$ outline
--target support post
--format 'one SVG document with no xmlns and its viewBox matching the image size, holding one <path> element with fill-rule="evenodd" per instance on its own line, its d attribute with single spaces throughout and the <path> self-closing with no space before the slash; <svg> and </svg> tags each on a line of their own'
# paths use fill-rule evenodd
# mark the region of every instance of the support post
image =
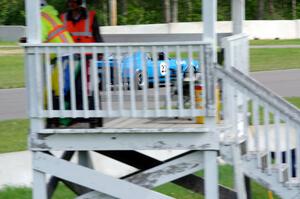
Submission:
<svg viewBox="0 0 300 199">
<path fill-rule="evenodd" d="M 78 161 L 79 165 L 81 165 L 89 168 L 93 168 L 92 160 L 91 159 L 88 151 L 78 151 Z"/>
<path fill-rule="evenodd" d="M 232 8 L 231 12 L 232 18 L 232 24 L 233 34 L 238 34 L 243 33 L 243 23 L 245 19 L 245 0 L 231 0 Z"/>
<path fill-rule="evenodd" d="M 208 199 L 217 199 L 219 198 L 218 183 L 218 172 L 217 155 L 217 151 L 205 151 L 204 153 L 204 157 L 205 173 L 204 171 L 205 179 L 205 198 Z"/>
<path fill-rule="evenodd" d="M 204 29 L 203 36 L 203 40 L 212 43 L 212 49 L 207 49 L 210 50 L 206 52 L 205 64 L 206 68 L 206 86 L 207 90 L 206 97 L 206 109 L 207 113 L 206 115 L 207 119 L 206 123 L 213 133 L 216 129 L 216 125 L 215 116 L 216 116 L 214 95 L 215 93 L 215 80 L 213 72 L 214 64 L 217 63 L 217 37 L 216 33 L 217 11 L 217 0 L 202 0 L 203 4 L 202 8 Z M 205 151 L 204 154 L 205 176 L 205 198 L 210 199 L 215 199 L 219 198 L 218 183 L 218 174 L 217 155 L 217 151 Z M 218 142 L 218 140 L 215 141 Z"/>
<path fill-rule="evenodd" d="M 205 41 L 212 42 L 213 50 L 213 60 L 216 64 L 217 60 L 217 53 L 216 55 L 217 49 L 217 37 L 216 32 L 217 12 L 217 0 L 203 0 L 202 12 L 203 14 L 203 26 L 204 30 L 203 35 L 203 41 Z"/>
<path fill-rule="evenodd" d="M 33 199 L 47 199 L 47 191 L 46 178 L 46 174 L 40 171 L 34 169 L 33 172 Z M 35 161 L 36 152 L 33 152 L 32 164 L 35 165 Z"/>
</svg>

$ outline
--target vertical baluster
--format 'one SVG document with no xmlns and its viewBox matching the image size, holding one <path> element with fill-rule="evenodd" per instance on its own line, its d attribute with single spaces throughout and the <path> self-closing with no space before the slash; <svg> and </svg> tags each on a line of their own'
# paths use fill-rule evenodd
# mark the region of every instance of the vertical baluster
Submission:
<svg viewBox="0 0 300 199">
<path fill-rule="evenodd" d="M 53 109 L 52 86 L 52 74 L 51 70 L 50 57 L 49 49 L 50 48 L 46 47 L 45 51 L 46 71 L 45 69 L 46 75 L 46 80 L 47 98 L 47 107 L 49 114 L 50 119 L 52 116 L 53 118 Z"/>
<path fill-rule="evenodd" d="M 114 92 L 118 90 L 119 79 L 118 78 L 118 68 L 116 64 L 117 64 L 116 59 L 115 61 L 116 53 L 116 48 L 111 48 L 111 58 L 110 62 L 111 66 L 111 71 L 109 72 L 113 73 L 111 75 L 112 80 L 111 83 L 111 90 L 113 91 L 112 94 L 114 96 L 116 92 Z M 114 107 L 113 105 L 112 107 Z"/>
<path fill-rule="evenodd" d="M 202 105 L 200 105 L 204 108 L 203 109 L 205 108 L 206 100 L 206 88 L 204 79 L 205 81 L 205 71 L 204 62 L 205 58 L 204 53 L 204 46 L 200 46 L 199 55 L 199 61 L 200 73 L 200 77 L 202 88 L 202 92 L 201 96 L 202 100 Z M 224 102 L 223 98 L 222 101 L 223 102 Z M 204 112 L 203 113 L 206 111 L 204 110 L 203 110 Z M 223 97 L 225 96 L 223 95 L 222 95 Z"/>
<path fill-rule="evenodd" d="M 147 112 L 148 108 L 148 67 L 146 67 L 146 63 L 145 62 L 146 58 L 145 55 L 145 51 L 144 47 L 140 47 L 141 57 L 142 74 L 143 84 L 143 107 L 144 117 L 146 117 L 148 116 Z"/>
<path fill-rule="evenodd" d="M 88 116 L 88 99 L 87 88 L 88 90 L 87 81 L 87 70 L 86 54 L 85 54 L 86 52 L 84 47 L 80 47 L 81 65 L 81 78 L 82 82 L 81 83 L 82 91 L 83 97 L 82 95 L 83 105 L 84 117 L 87 118 Z"/>
<path fill-rule="evenodd" d="M 269 122 L 270 124 L 269 111 L 269 107 L 266 103 L 264 106 L 264 139 L 265 143 L 264 143 L 266 148 L 265 150 L 267 154 L 267 171 L 270 175 L 271 169 L 270 165 L 271 167 L 272 162 L 270 154 L 271 154 L 270 147 L 270 137 L 269 135 L 270 131 L 270 127 Z"/>
<path fill-rule="evenodd" d="M 104 63 L 105 77 L 102 79 L 105 79 L 105 90 L 107 97 L 107 113 L 109 117 L 111 115 L 112 107 L 112 103 L 111 86 L 111 77 L 110 73 L 111 69 L 109 57 L 109 51 L 108 47 L 105 47 L 104 49 L 105 65 Z"/>
<path fill-rule="evenodd" d="M 97 61 L 98 63 L 97 55 L 97 51 L 96 47 L 93 47 L 92 50 L 93 64 L 91 64 L 91 78 L 93 90 L 94 100 L 94 105 L 96 113 L 94 114 L 98 115 L 98 112 L 100 109 L 99 90 L 99 87 L 98 82 L 99 84 L 98 68 Z"/>
<path fill-rule="evenodd" d="M 183 101 L 183 97 L 182 80 L 183 76 L 181 62 L 182 62 L 181 57 L 181 53 L 180 46 L 176 46 L 176 52 L 177 70 L 177 74 L 176 72 L 177 78 L 177 86 L 178 102 L 179 116 L 182 117 L 183 115 L 183 108 L 184 110 Z"/>
<path fill-rule="evenodd" d="M 285 134 L 286 150 L 285 156 L 286 158 L 286 163 L 288 166 L 288 178 L 291 179 L 292 175 L 292 168 L 291 153 L 290 135 L 290 122 L 288 117 L 286 117 L 286 120 L 285 125 L 286 123 L 285 130 Z"/>
<path fill-rule="evenodd" d="M 156 46 L 153 46 L 152 49 L 153 62 L 153 66 L 154 88 L 154 92 L 155 108 L 155 116 L 159 116 L 159 108 L 160 110 L 159 103 L 159 80 L 158 67 L 157 50 Z"/>
<path fill-rule="evenodd" d="M 246 141 L 246 151 L 250 150 L 249 149 L 249 137 L 248 130 L 249 126 L 248 109 L 248 99 L 247 92 L 244 92 L 242 96 L 243 98 L 242 113 L 243 111 L 243 133 L 245 137 Z"/>
<path fill-rule="evenodd" d="M 32 50 L 30 49 L 32 48 L 27 48 L 25 49 L 27 56 L 25 56 L 26 67 L 25 70 L 27 82 L 26 80 L 26 91 L 28 104 L 27 105 L 29 108 L 29 116 L 31 117 L 35 117 L 37 116 L 36 103 L 37 99 L 37 95 L 36 90 L 37 92 L 37 86 L 35 78 L 35 69 L 36 71 L 35 62 L 35 56 L 33 53 L 27 52 Z"/>
<path fill-rule="evenodd" d="M 129 47 L 128 51 L 129 53 L 129 70 L 130 88 L 130 93 L 131 111 L 131 116 L 133 116 L 133 118 L 136 114 L 136 106 L 135 89 L 135 83 L 134 78 L 136 75 L 136 73 L 134 67 L 134 55 L 132 47 Z"/>
<path fill-rule="evenodd" d="M 38 109 L 38 113 L 39 117 L 41 117 L 43 113 L 44 107 L 44 95 L 43 97 L 44 92 L 43 91 L 44 83 L 43 76 L 44 78 L 43 71 L 43 67 L 42 63 L 41 56 L 40 48 L 36 47 L 35 48 L 35 55 L 36 71 L 36 75 L 37 91 L 38 103 L 37 105 Z"/>
<path fill-rule="evenodd" d="M 259 108 L 257 100 L 257 98 L 254 98 L 252 102 L 253 110 L 253 122 L 255 138 L 254 147 L 255 150 L 257 155 L 257 160 L 258 160 L 257 165 L 258 167 L 262 166 L 260 164 L 260 153 L 259 155 L 260 149 L 260 144 L 259 131 L 258 127 L 259 129 L 258 123 L 259 125 Z"/>
<path fill-rule="evenodd" d="M 191 111 L 191 116 L 194 117 L 196 116 L 195 111 L 195 85 L 194 80 L 195 82 L 194 73 L 194 69 L 192 64 L 193 56 L 192 46 L 188 46 L 188 60 L 189 74 L 190 82 L 189 86 L 190 92 Z"/>
<path fill-rule="evenodd" d="M 232 109 L 233 114 L 233 118 L 231 119 L 233 119 L 232 124 L 233 124 L 233 128 L 235 143 L 237 144 L 239 143 L 239 139 L 238 124 L 238 104 L 237 106 L 238 100 L 238 91 L 235 89 L 233 89 L 233 102 L 234 106 L 232 106 L 233 110 Z"/>
<path fill-rule="evenodd" d="M 122 67 L 122 63 L 121 50 L 119 46 L 117 48 L 117 55 L 116 60 L 117 58 L 118 77 L 118 83 L 119 81 L 118 90 L 119 106 L 119 110 L 121 115 L 123 116 L 124 106 L 124 99 L 123 90 L 123 86 L 125 82 L 123 82 L 123 78 L 122 74 L 124 74 L 123 72 L 124 68 Z"/>
<path fill-rule="evenodd" d="M 171 115 L 171 108 L 172 110 L 171 103 L 171 96 L 170 79 L 170 72 L 171 74 L 170 66 L 169 57 L 168 59 L 169 55 L 169 51 L 168 46 L 165 46 L 164 49 L 165 56 L 166 68 L 165 82 L 166 90 L 166 96 L 167 108 L 166 106 L 167 110 L 167 116 L 170 117 Z"/>
<path fill-rule="evenodd" d="M 281 139 L 280 130 L 280 116 L 279 112 L 275 111 L 274 113 L 275 125 L 275 153 L 276 161 L 275 161 L 277 168 L 280 168 L 282 163 L 281 152 L 281 148 L 279 147 L 281 147 L 280 143 Z"/>
<path fill-rule="evenodd" d="M 62 64 L 62 60 L 61 47 L 57 47 L 57 62 L 59 77 L 59 102 L 60 116 L 63 117 L 64 117 L 65 104 L 64 91 L 64 72 Z"/>
<path fill-rule="evenodd" d="M 77 71 L 75 68 L 74 54 L 72 49 L 70 46 L 69 51 L 69 68 L 70 66 L 69 74 L 68 74 L 70 77 L 70 89 L 71 103 L 72 117 L 76 117 L 76 103 L 77 105 L 76 98 L 76 89 L 75 85 L 76 73 L 77 75 L 79 68 Z"/>
<path fill-rule="evenodd" d="M 298 140 L 296 142 L 296 150 L 295 148 L 296 156 L 295 154 L 296 160 L 296 166 L 295 164 L 296 170 L 296 176 L 298 179 L 299 184 L 300 182 L 300 125 L 297 125 L 297 123 L 294 127 L 294 128 L 296 132 L 295 131 L 296 138 L 294 139 Z"/>
</svg>

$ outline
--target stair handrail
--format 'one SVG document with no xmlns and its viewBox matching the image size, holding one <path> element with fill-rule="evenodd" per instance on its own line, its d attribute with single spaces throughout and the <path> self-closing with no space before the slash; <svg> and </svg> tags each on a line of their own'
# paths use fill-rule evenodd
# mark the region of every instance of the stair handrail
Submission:
<svg viewBox="0 0 300 199">
<path fill-rule="evenodd" d="M 255 95 L 263 101 L 267 103 L 277 110 L 284 114 L 292 120 L 297 123 L 300 124 L 300 110 L 295 106 L 291 104 L 278 95 L 272 91 L 271 91 L 265 87 L 263 85 L 252 78 L 244 74 L 244 73 L 233 67 L 232 66 L 230 70 L 226 70 L 220 66 L 215 66 L 215 71 L 217 76 L 223 79 L 224 78 L 232 82 L 237 83 L 237 85 Z"/>
</svg>

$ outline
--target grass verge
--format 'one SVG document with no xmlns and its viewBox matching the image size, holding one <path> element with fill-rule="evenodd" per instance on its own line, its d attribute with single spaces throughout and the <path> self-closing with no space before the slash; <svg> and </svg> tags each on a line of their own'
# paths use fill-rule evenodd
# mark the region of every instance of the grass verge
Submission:
<svg viewBox="0 0 300 199">
<path fill-rule="evenodd" d="M 0 153 L 14 152 L 18 151 L 22 151 L 27 149 L 27 137 L 29 125 L 28 120 L 9 120 L 7 121 L 1 121 L 0 124 Z"/>
<path fill-rule="evenodd" d="M 0 191 L 0 199 L 31 199 L 32 197 L 32 189 L 27 187 L 6 187 Z M 53 199 L 71 199 L 75 198 L 75 194 L 72 192 L 62 184 L 60 183 L 57 190 L 56 191 L 53 196 Z"/>
<path fill-rule="evenodd" d="M 8 55 L 4 56 L 0 56 L 0 89 L 7 88 L 17 88 L 24 87 L 24 56 L 22 55 Z"/>
<path fill-rule="evenodd" d="M 4 41 L 0 41 L 0 46 L 16 46 L 19 44 L 16 42 Z"/>
<path fill-rule="evenodd" d="M 277 70 L 296 69 L 300 69 L 300 48 L 288 48 L 278 49 L 266 48 L 264 49 L 250 49 L 250 62 L 251 70 L 252 72 L 257 71 L 264 71 Z"/>
</svg>

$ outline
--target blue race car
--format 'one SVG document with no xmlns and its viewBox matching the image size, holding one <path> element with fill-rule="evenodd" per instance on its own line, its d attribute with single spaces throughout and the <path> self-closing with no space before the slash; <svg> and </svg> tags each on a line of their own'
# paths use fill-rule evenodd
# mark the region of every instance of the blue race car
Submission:
<svg viewBox="0 0 300 199">
<path fill-rule="evenodd" d="M 153 87 L 155 79 L 154 78 L 154 67 L 155 65 L 152 57 L 145 53 L 139 51 L 130 56 L 124 56 L 121 61 L 122 78 L 123 82 L 129 84 L 130 80 L 130 76 L 133 75 L 134 80 L 136 89 L 142 89 L 145 85 L 145 79 L 143 76 L 143 68 L 145 68 L 148 79 L 148 87 Z M 190 64 L 188 60 L 182 60 L 179 64 L 176 59 L 172 58 L 165 58 L 165 54 L 163 52 L 159 52 L 158 55 L 156 67 L 157 67 L 158 80 L 159 86 L 164 86 L 166 82 L 167 72 L 169 72 L 170 82 L 171 84 L 176 81 L 177 73 L 177 65 L 180 64 L 182 73 L 183 78 L 189 77 L 190 66 L 194 73 L 200 72 L 200 67 L 198 61 L 192 60 Z M 115 75 L 114 76 L 114 72 L 117 67 L 117 62 L 112 55 L 107 61 L 98 61 L 97 65 L 98 67 L 98 72 L 100 79 L 100 85 L 101 83 L 102 76 L 105 70 L 104 66 L 109 65 L 110 67 L 110 76 L 111 84 L 113 84 Z M 130 73 L 131 69 L 130 68 L 131 63 L 133 66 L 134 75 Z"/>
</svg>

